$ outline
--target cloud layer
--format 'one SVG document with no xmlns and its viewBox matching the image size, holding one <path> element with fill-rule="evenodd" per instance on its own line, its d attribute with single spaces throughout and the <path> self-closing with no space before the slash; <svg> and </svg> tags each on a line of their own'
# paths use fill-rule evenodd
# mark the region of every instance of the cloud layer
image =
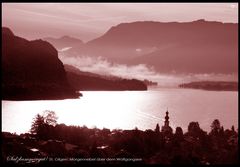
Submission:
<svg viewBox="0 0 240 167">
<path fill-rule="evenodd" d="M 72 57 L 68 57 L 60 54 L 59 57 L 63 62 L 65 64 L 69 64 L 74 66 L 78 68 L 83 71 L 86 71 L 100 74 L 105 75 L 112 75 L 131 79 L 133 78 L 142 80 L 146 79 L 157 82 L 159 86 L 163 86 L 174 87 L 181 83 L 195 81 L 203 80 L 220 81 L 227 81 L 238 80 L 236 74 L 228 74 L 230 75 L 222 74 L 173 74 L 175 73 L 169 74 L 163 74 L 159 73 L 154 70 L 154 67 L 147 66 L 146 64 L 142 64 L 127 66 L 129 65 L 113 63 L 101 57 L 91 57 L 84 55 L 86 56 Z"/>
</svg>

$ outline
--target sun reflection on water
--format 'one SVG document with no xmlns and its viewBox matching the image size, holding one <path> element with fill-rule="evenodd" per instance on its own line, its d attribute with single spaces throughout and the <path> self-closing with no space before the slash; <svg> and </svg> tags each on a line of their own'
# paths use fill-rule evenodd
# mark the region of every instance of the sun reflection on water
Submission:
<svg viewBox="0 0 240 167">
<path fill-rule="evenodd" d="M 164 124 L 165 113 L 168 106 L 170 117 L 170 124 L 174 130 L 177 126 L 181 126 L 185 132 L 190 121 L 198 121 L 202 129 L 208 130 L 212 121 L 217 118 L 228 128 L 232 125 L 237 126 L 238 119 L 238 94 L 235 92 L 211 92 L 195 90 L 167 89 L 156 91 L 82 91 L 83 95 L 80 99 L 52 100 L 40 101 L 2 101 L 2 131 L 22 133 L 29 131 L 32 121 L 36 114 L 41 113 L 45 110 L 50 110 L 55 111 L 58 118 L 58 124 L 63 123 L 67 125 L 86 126 L 90 128 L 95 127 L 99 128 L 120 129 L 133 129 L 136 127 L 141 130 L 150 129 L 154 129 L 157 123 L 159 123 L 160 127 Z"/>
</svg>

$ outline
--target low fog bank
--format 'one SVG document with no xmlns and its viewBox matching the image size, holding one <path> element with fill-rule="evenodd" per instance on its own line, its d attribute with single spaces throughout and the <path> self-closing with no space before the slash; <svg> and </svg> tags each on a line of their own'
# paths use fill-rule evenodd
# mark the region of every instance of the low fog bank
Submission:
<svg viewBox="0 0 240 167">
<path fill-rule="evenodd" d="M 109 75 L 116 76 L 124 78 L 132 79 L 133 78 L 137 79 L 142 80 L 146 79 L 151 81 L 158 82 L 158 86 L 163 87 L 176 87 L 180 84 L 195 81 L 238 81 L 238 74 L 213 74 L 215 73 L 207 74 L 178 74 L 177 72 L 167 73 L 169 74 L 164 73 L 160 73 L 155 70 L 153 66 L 148 66 L 145 64 L 132 65 L 120 64 L 111 62 L 106 59 L 102 57 L 92 57 L 85 55 L 77 57 L 71 57 L 65 56 L 59 51 L 59 57 L 64 64 L 72 65 L 78 68 L 82 71 L 86 71 L 103 75 Z"/>
</svg>

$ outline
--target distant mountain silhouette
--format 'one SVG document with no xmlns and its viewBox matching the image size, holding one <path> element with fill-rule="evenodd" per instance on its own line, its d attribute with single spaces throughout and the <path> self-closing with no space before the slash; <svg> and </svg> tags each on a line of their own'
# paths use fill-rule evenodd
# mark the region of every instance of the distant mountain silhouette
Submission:
<svg viewBox="0 0 240 167">
<path fill-rule="evenodd" d="M 111 28 L 102 36 L 89 42 L 82 46 L 73 47 L 69 53 L 77 52 L 79 55 L 83 54 L 93 56 L 102 56 L 114 61 L 129 64 L 135 64 L 144 63 L 155 67 L 158 72 L 164 72 L 168 73 L 174 71 L 181 73 L 232 73 L 238 71 L 238 24 L 232 23 L 224 23 L 211 21 L 197 20 L 198 21 L 180 23 L 178 22 L 167 22 L 169 23 L 146 21 L 120 24 Z"/>
<path fill-rule="evenodd" d="M 49 37 L 42 39 L 48 41 L 50 43 L 56 48 L 60 50 L 67 47 L 73 47 L 77 45 L 81 45 L 83 44 L 82 40 L 75 38 L 67 36 L 63 36 L 59 38 L 55 38 Z"/>
<path fill-rule="evenodd" d="M 88 72 L 85 72 L 81 71 L 77 68 L 70 65 L 64 65 L 64 66 L 67 73 L 67 77 L 71 86 L 78 90 L 147 90 L 147 86 L 142 81 L 135 79 L 124 79 L 119 77 L 109 76 L 105 76 Z"/>
<path fill-rule="evenodd" d="M 12 31 L 8 28 L 4 27 L 2 29 L 2 99 L 12 99 L 16 100 L 29 99 L 60 99 L 64 98 L 77 97 L 73 88 L 71 88 L 67 80 L 66 75 L 63 64 L 58 58 L 58 54 L 56 49 L 52 45 L 47 42 L 40 40 L 29 41 L 23 38 L 14 35 Z"/>
<path fill-rule="evenodd" d="M 234 82 L 218 81 L 199 81 L 195 82 L 185 83 L 179 85 L 179 87 L 184 88 L 201 89 L 205 90 L 222 91 L 238 91 L 238 82 Z"/>
</svg>

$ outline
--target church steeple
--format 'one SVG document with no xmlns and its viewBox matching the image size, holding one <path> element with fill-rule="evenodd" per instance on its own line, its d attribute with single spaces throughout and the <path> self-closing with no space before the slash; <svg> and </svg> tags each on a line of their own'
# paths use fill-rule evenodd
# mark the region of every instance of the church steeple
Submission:
<svg viewBox="0 0 240 167">
<path fill-rule="evenodd" d="M 168 127 L 169 125 L 169 118 L 168 113 L 169 115 L 168 109 L 166 112 L 165 121 L 165 125 L 163 126 Z"/>
<path fill-rule="evenodd" d="M 172 129 L 169 125 L 169 113 L 167 108 L 164 124 L 164 126 L 162 126 L 162 132 L 167 133 L 172 133 Z"/>
</svg>

